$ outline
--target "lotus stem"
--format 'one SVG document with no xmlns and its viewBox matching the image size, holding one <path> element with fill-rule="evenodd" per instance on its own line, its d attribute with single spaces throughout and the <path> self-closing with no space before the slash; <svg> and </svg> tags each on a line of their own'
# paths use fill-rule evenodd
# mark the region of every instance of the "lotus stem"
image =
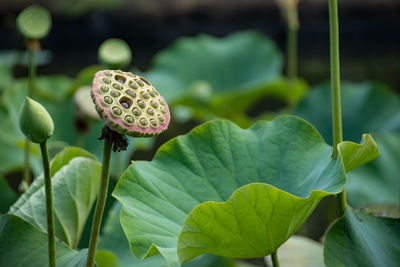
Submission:
<svg viewBox="0 0 400 267">
<path fill-rule="evenodd" d="M 339 37 L 338 14 L 338 5 L 337 0 L 329 0 L 330 33 L 331 74 L 331 84 L 332 106 L 333 137 L 333 155 L 335 159 L 338 154 L 338 144 L 343 141 L 342 125 L 341 102 L 340 74 L 339 44 Z M 341 193 L 337 194 L 337 202 L 340 215 L 343 215 L 347 207 L 345 188 Z"/>
<path fill-rule="evenodd" d="M 20 191 L 25 191 L 31 182 L 30 171 L 30 142 L 27 138 L 25 141 L 24 160 L 23 184 L 22 190 Z M 28 93 L 28 97 L 32 97 L 34 93 L 34 85 L 36 74 L 36 68 L 34 62 L 34 50 L 30 48 L 28 48 L 29 56 L 29 76 Z"/>
<path fill-rule="evenodd" d="M 276 250 L 275 252 L 271 254 L 271 258 L 273 266 L 274 267 L 278 267 L 280 266 L 278 257 L 277 252 Z"/>
<path fill-rule="evenodd" d="M 47 219 L 48 243 L 49 267 L 56 267 L 55 246 L 55 234 L 53 205 L 52 190 L 52 186 L 50 174 L 50 169 L 48 152 L 46 142 L 42 142 L 44 143 L 40 143 L 41 154 L 42 154 L 43 165 L 45 184 L 46 205 Z"/>
<path fill-rule="evenodd" d="M 105 138 L 103 146 L 103 158 L 101 174 L 101 179 L 99 191 L 93 220 L 92 224 L 90 240 L 87 260 L 86 267 L 93 267 L 95 262 L 95 257 L 102 218 L 106 201 L 107 194 L 110 174 L 111 151 L 113 143 L 114 142 L 110 139 Z"/>
<path fill-rule="evenodd" d="M 297 72 L 297 59 L 298 31 L 299 26 L 298 19 L 298 12 L 297 5 L 294 5 L 294 7 L 287 11 L 292 13 L 293 14 L 288 14 L 287 31 L 287 72 L 288 78 L 293 80 L 297 78 L 298 73 Z"/>
</svg>

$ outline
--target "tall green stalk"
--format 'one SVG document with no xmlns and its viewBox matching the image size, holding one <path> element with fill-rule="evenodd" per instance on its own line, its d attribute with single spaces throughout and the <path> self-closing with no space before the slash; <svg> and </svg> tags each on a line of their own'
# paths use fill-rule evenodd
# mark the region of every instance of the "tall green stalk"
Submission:
<svg viewBox="0 0 400 267">
<path fill-rule="evenodd" d="M 27 138 L 25 141 L 24 160 L 23 184 L 24 185 L 21 191 L 25 191 L 31 182 L 30 169 L 30 142 Z M 29 72 L 28 95 L 31 99 L 32 98 L 34 94 L 34 86 L 36 75 L 36 69 L 34 59 L 34 49 L 28 48 L 29 56 Z"/>
<path fill-rule="evenodd" d="M 98 197 L 97 201 L 93 220 L 92 224 L 90 240 L 87 260 L 86 267 L 93 267 L 95 262 L 95 257 L 100 229 L 103 214 L 106 201 L 107 194 L 110 174 L 111 152 L 113 141 L 107 138 L 104 140 L 103 151 L 103 158 L 101 176 L 101 180 Z"/>
<path fill-rule="evenodd" d="M 338 14 L 338 7 L 337 0 L 329 0 L 330 31 L 330 43 L 331 65 L 331 84 L 332 106 L 333 135 L 333 155 L 335 159 L 338 154 L 338 144 L 343 141 L 342 126 L 341 101 L 340 74 L 339 44 L 339 37 Z M 337 195 L 339 214 L 343 215 L 347 207 L 346 194 L 345 189 Z"/>
<path fill-rule="evenodd" d="M 276 250 L 275 252 L 271 254 L 271 258 L 273 266 L 274 267 L 278 267 L 280 266 L 278 257 L 277 252 Z"/>
<path fill-rule="evenodd" d="M 46 207 L 47 217 L 48 245 L 49 265 L 51 267 L 56 267 L 55 246 L 55 233 L 53 205 L 52 190 L 52 186 L 50 174 L 50 169 L 48 152 L 46 142 L 42 142 L 44 143 L 40 143 L 40 147 L 42 156 L 44 175 L 45 183 Z"/>
<path fill-rule="evenodd" d="M 297 56 L 298 34 L 299 23 L 298 20 L 298 13 L 297 4 L 296 4 L 288 10 L 287 19 L 287 72 L 288 78 L 292 79 L 296 79 L 298 74 L 297 71 Z"/>
</svg>

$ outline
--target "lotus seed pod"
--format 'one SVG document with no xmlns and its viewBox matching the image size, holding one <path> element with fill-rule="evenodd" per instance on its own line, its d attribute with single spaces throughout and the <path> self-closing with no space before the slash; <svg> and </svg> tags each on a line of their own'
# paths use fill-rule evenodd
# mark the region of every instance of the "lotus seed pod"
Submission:
<svg viewBox="0 0 400 267">
<path fill-rule="evenodd" d="M 110 68 L 121 68 L 121 69 L 126 67 L 130 64 L 132 57 L 131 49 L 128 45 L 124 40 L 115 38 L 111 38 L 103 42 L 100 47 L 98 53 L 99 61 L 103 64 Z"/>
<path fill-rule="evenodd" d="M 35 101 L 28 97 L 26 98 L 20 112 L 20 118 L 19 122 L 20 124 L 20 128 L 27 138 L 31 141 L 35 143 L 42 143 L 46 141 L 53 135 L 54 127 L 53 121 L 51 117 L 45 108 L 39 103 Z"/>
<path fill-rule="evenodd" d="M 75 92 L 74 97 L 74 102 L 77 108 L 78 112 L 82 115 L 95 120 L 99 120 L 100 119 L 96 110 L 95 106 L 93 102 L 89 96 L 90 96 L 91 87 L 89 86 L 82 86 Z M 106 93 L 110 90 L 105 86 L 100 88 L 100 90 L 104 91 Z"/>
<path fill-rule="evenodd" d="M 167 129 L 170 119 L 170 115 L 169 108 L 164 99 L 150 83 L 144 78 L 131 73 L 118 70 L 104 70 L 96 73 L 92 85 L 91 95 L 95 108 L 99 115 L 111 129 L 120 133 L 129 135 L 135 137 L 145 137 L 156 136 Z"/>
<path fill-rule="evenodd" d="M 38 5 L 33 5 L 26 8 L 18 15 L 17 20 L 17 27 L 19 31 L 25 38 L 30 39 L 36 39 L 36 40 L 44 38 L 49 32 L 52 25 L 52 22 L 50 14 L 48 10 Z"/>
</svg>

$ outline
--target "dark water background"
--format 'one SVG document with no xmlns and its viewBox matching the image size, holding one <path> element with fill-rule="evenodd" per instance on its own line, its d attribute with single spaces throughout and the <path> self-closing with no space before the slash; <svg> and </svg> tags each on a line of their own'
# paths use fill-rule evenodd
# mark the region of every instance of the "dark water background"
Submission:
<svg viewBox="0 0 400 267">
<path fill-rule="evenodd" d="M 144 71 L 149 67 L 151 58 L 156 52 L 167 46 L 179 36 L 192 36 L 202 32 L 218 36 L 223 36 L 232 32 L 251 29 L 261 31 L 277 42 L 283 51 L 285 50 L 286 26 L 280 15 L 279 9 L 270 0 L 260 1 L 250 1 L 246 4 L 226 5 L 216 4 L 200 5 L 184 9 L 176 4 L 177 0 L 170 2 L 176 6 L 170 6 L 165 3 L 154 7 L 124 4 L 114 7 L 88 9 L 72 15 L 69 9 L 47 3 L 47 7 L 51 9 L 53 18 L 53 27 L 50 34 L 42 43 L 43 48 L 51 50 L 54 57 L 52 63 L 39 68 L 39 73 L 63 73 L 74 77 L 81 68 L 97 62 L 97 48 L 106 38 L 117 37 L 126 40 L 133 50 L 133 65 Z M 339 1 L 340 9 L 340 33 L 342 68 L 342 78 L 353 81 L 378 80 L 387 84 L 400 93 L 400 1 L 396 0 L 374 1 L 370 0 L 360 4 L 358 0 L 350 4 L 346 1 Z M 299 62 L 299 76 L 304 78 L 312 84 L 329 79 L 329 25 L 327 4 L 316 4 L 312 2 L 322 2 L 308 0 L 300 3 Z M 13 5 L 0 2 L 0 49 L 11 49 L 22 45 L 22 41 L 18 39 L 13 28 L 15 16 L 25 6 L 23 1 L 16 1 Z M 68 1 L 60 1 L 64 4 Z M 73 0 L 69 6 L 73 5 Z"/>
</svg>

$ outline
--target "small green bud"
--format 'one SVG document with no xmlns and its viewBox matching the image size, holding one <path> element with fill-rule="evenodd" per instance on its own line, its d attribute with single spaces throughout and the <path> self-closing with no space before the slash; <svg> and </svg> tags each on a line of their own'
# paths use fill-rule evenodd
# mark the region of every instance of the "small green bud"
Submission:
<svg viewBox="0 0 400 267">
<path fill-rule="evenodd" d="M 51 117 L 45 108 L 39 103 L 35 101 L 28 97 L 27 96 L 21 108 L 20 115 L 20 128 L 21 130 L 29 140 L 35 143 L 42 143 L 46 141 L 53 135 L 54 127 L 53 121 Z"/>
<path fill-rule="evenodd" d="M 44 38 L 49 32 L 51 28 L 52 24 L 51 18 L 50 14 L 48 10 L 38 5 L 33 5 L 26 8 L 18 15 L 17 20 L 17 27 L 20 32 L 25 38 L 38 40 Z"/>
<path fill-rule="evenodd" d="M 99 48 L 98 55 L 99 61 L 110 68 L 122 69 L 126 67 L 131 63 L 132 55 L 131 50 L 129 46 L 124 40 L 116 38 L 110 38 L 103 42 Z M 119 76 L 125 78 L 123 76 Z"/>
</svg>

